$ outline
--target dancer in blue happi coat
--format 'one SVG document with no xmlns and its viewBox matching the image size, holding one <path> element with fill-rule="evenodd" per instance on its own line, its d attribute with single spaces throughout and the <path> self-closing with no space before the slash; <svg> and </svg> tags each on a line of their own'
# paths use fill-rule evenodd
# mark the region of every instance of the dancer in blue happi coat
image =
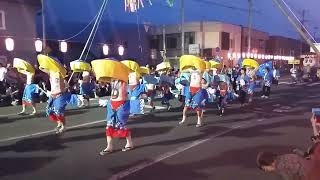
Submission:
<svg viewBox="0 0 320 180">
<path fill-rule="evenodd" d="M 90 73 L 85 71 L 85 72 L 82 73 L 82 80 L 79 81 L 80 85 L 79 102 L 79 107 L 88 106 L 90 105 L 90 96 L 94 95 L 95 89 L 95 84 L 90 81 Z"/>
<path fill-rule="evenodd" d="M 183 110 L 183 115 L 182 120 L 178 123 L 181 124 L 185 123 L 187 115 L 187 111 L 191 109 L 195 110 L 197 113 L 197 118 L 198 116 L 196 127 L 201 127 L 203 124 L 202 120 L 203 118 L 203 114 L 202 112 L 205 105 L 205 103 L 208 99 L 208 94 L 206 90 L 202 88 L 202 79 L 203 74 L 202 73 L 205 69 L 206 67 L 205 62 L 201 59 L 195 56 L 189 55 L 185 55 L 180 58 L 180 68 L 181 72 L 186 70 L 190 72 L 190 85 L 188 86 L 184 86 L 185 104 L 185 106 Z"/>
<path fill-rule="evenodd" d="M 23 93 L 22 102 L 22 111 L 19 113 L 18 114 L 20 115 L 25 113 L 26 106 L 31 106 L 33 110 L 33 112 L 29 115 L 35 115 L 37 111 L 36 112 L 35 100 L 35 96 L 40 93 L 39 86 L 36 84 L 32 83 L 33 74 L 29 73 L 27 73 L 27 82 Z"/>
<path fill-rule="evenodd" d="M 268 67 L 266 67 L 264 71 L 263 82 L 263 92 L 261 98 L 269 98 L 270 94 L 271 87 L 272 83 L 273 76 Z"/>
<path fill-rule="evenodd" d="M 154 101 L 156 94 L 156 85 L 158 84 L 158 80 L 155 76 L 154 72 L 152 69 L 151 73 L 143 76 L 143 84 L 145 85 L 146 89 L 146 93 L 148 102 L 151 107 L 151 111 L 152 113 L 155 109 Z"/>
<path fill-rule="evenodd" d="M 237 93 L 239 97 L 239 100 L 242 107 L 245 104 L 247 95 L 249 79 L 249 77 L 246 73 L 246 68 L 241 68 L 240 73 L 240 74 L 237 78 L 236 82 L 237 86 Z"/>
<path fill-rule="evenodd" d="M 129 74 L 128 87 L 128 98 L 130 101 L 130 114 L 133 115 L 144 114 L 144 101 L 141 97 L 142 94 L 146 92 L 146 85 L 144 84 L 140 84 L 139 80 L 141 76 L 140 72 L 140 68 L 139 64 L 135 62 L 130 60 L 122 61 L 122 63 L 128 67 L 131 71 Z"/>
</svg>

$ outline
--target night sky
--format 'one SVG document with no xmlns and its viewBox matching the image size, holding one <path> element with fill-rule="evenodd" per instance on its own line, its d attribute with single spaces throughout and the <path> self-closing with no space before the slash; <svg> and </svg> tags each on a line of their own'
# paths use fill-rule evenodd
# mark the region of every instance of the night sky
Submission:
<svg viewBox="0 0 320 180">
<path fill-rule="evenodd" d="M 75 34 L 83 28 L 97 13 L 103 0 L 45 0 L 46 4 L 46 14 L 49 38 L 63 39 Z M 122 23 L 137 23 L 137 17 L 139 23 L 164 24 L 174 24 L 180 22 L 180 14 L 179 10 L 180 4 L 180 0 L 176 0 L 174 5 L 171 9 L 164 0 L 151 0 L 154 5 L 150 6 L 147 0 L 144 0 L 145 4 L 145 8 L 139 10 L 138 14 L 130 13 L 124 11 L 124 4 L 123 0 L 109 0 L 108 7 L 103 19 L 106 27 L 102 28 L 104 33 L 115 24 Z M 247 13 L 248 5 L 247 0 L 185 0 L 186 11 L 186 22 L 197 21 L 220 21 L 247 26 Z M 253 0 L 254 5 L 253 22 L 253 28 L 268 32 L 272 35 L 279 35 L 297 38 L 298 35 L 292 25 L 288 22 L 287 18 L 283 16 L 273 3 L 272 0 Z M 306 10 L 307 27 L 312 35 L 314 32 L 314 27 L 319 27 L 318 37 L 320 37 L 320 15 L 319 10 L 320 4 L 320 0 L 285 0 L 289 5 L 297 16 L 301 17 L 302 10 Z M 90 33 L 86 31 L 83 35 Z"/>
</svg>

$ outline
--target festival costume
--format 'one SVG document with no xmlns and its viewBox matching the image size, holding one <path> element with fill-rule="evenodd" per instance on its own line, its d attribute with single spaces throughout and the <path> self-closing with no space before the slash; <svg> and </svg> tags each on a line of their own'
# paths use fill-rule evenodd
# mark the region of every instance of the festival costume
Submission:
<svg viewBox="0 0 320 180">
<path fill-rule="evenodd" d="M 111 82 L 112 89 L 110 101 L 107 102 L 107 116 L 106 134 L 107 140 L 111 138 L 111 139 L 116 137 L 127 138 L 127 144 L 124 150 L 132 149 L 131 134 L 130 128 L 125 127 L 130 114 L 131 104 L 129 99 L 128 101 L 128 85 L 129 75 L 131 71 L 125 64 L 117 61 L 103 59 L 105 60 L 95 60 L 91 62 L 93 70 L 95 73 L 97 81 L 102 82 Z M 100 152 L 100 155 L 103 155 L 112 151 L 112 143 L 110 139 L 110 143 L 108 140 L 108 147 L 104 150 Z M 127 147 L 129 140 L 131 143 L 131 147 Z"/>
<path fill-rule="evenodd" d="M 46 93 L 49 97 L 47 106 L 46 111 L 48 116 L 50 120 L 59 123 L 56 129 L 56 133 L 60 133 L 64 130 L 65 120 L 65 114 L 64 116 L 66 106 L 69 104 L 76 107 L 78 103 L 78 99 L 76 95 L 66 92 L 66 85 L 64 79 L 66 76 L 67 72 L 63 65 L 59 61 L 58 59 L 40 54 L 38 57 L 39 68 L 43 71 L 49 74 L 51 87 L 51 91 Z"/>
<path fill-rule="evenodd" d="M 139 81 L 141 75 L 140 71 L 140 67 L 138 63 L 137 63 L 133 61 L 128 60 L 124 61 L 120 61 L 130 69 L 129 78 L 129 83 L 127 88 L 128 94 L 128 98 L 130 101 L 130 114 L 135 115 L 140 114 L 144 114 L 144 100 L 140 98 L 141 95 L 146 92 L 146 88 L 145 84 L 140 84 Z"/>
<path fill-rule="evenodd" d="M 38 93 L 39 95 L 39 89 L 37 84 L 33 84 L 32 81 L 33 78 L 35 74 L 35 70 L 33 66 L 31 64 L 24 60 L 18 58 L 14 58 L 13 65 L 14 68 L 17 68 L 17 71 L 21 73 L 26 75 L 27 79 L 26 85 L 23 93 L 22 100 L 22 104 L 26 106 L 33 106 L 35 102 L 35 97 Z"/>
<path fill-rule="evenodd" d="M 161 102 L 162 104 L 167 106 L 167 110 L 171 110 L 169 109 L 171 108 L 170 101 L 173 97 L 171 90 L 171 88 L 174 84 L 173 80 L 167 75 L 168 73 L 171 69 L 172 68 L 169 62 L 162 62 L 156 66 L 156 71 L 158 71 L 160 75 L 159 82 L 160 89 L 162 92 L 162 100 Z"/>
<path fill-rule="evenodd" d="M 208 94 L 206 90 L 202 88 L 201 84 L 201 80 L 203 75 L 202 72 L 205 70 L 206 66 L 205 62 L 201 59 L 195 56 L 189 55 L 185 55 L 180 58 L 180 70 L 182 71 L 186 71 L 190 72 L 190 85 L 184 87 L 185 103 L 183 118 L 181 122 L 178 124 L 182 124 L 185 122 L 186 114 L 185 114 L 187 109 L 194 109 L 196 110 L 198 114 L 198 118 L 197 127 L 200 127 L 202 124 L 202 111 L 208 98 Z"/>
</svg>

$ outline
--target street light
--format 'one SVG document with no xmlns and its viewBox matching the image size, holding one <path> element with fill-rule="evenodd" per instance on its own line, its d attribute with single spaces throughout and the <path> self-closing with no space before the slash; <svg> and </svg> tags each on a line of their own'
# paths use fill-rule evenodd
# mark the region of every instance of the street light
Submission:
<svg viewBox="0 0 320 180">
<path fill-rule="evenodd" d="M 231 60 L 231 52 L 228 52 L 227 56 L 229 60 L 230 58 Z"/>
<path fill-rule="evenodd" d="M 43 48 L 43 44 L 41 40 L 40 39 L 36 39 L 38 40 L 35 40 L 35 46 L 36 52 L 40 53 L 41 52 Z"/>
<path fill-rule="evenodd" d="M 106 44 L 104 44 L 102 48 L 103 48 L 103 53 L 106 57 L 109 53 L 109 46 Z"/>
<path fill-rule="evenodd" d="M 242 52 L 242 58 L 245 58 L 246 57 L 246 53 L 244 52 Z"/>
<path fill-rule="evenodd" d="M 14 49 L 14 40 L 11 38 L 6 38 L 5 41 L 6 50 L 9 51 L 13 51 Z"/>
<path fill-rule="evenodd" d="M 124 50 L 125 50 L 123 46 L 121 44 L 118 48 L 118 52 L 120 56 L 123 56 L 124 54 Z"/>
<path fill-rule="evenodd" d="M 68 46 L 66 41 L 60 41 L 60 50 L 62 53 L 66 53 L 68 49 Z"/>
<path fill-rule="evenodd" d="M 240 59 L 241 57 L 241 53 L 237 53 L 237 59 Z"/>
</svg>

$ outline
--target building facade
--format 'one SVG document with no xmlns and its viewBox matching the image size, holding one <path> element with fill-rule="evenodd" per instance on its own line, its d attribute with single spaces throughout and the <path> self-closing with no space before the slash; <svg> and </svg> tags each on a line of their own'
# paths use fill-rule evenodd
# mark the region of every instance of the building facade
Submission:
<svg viewBox="0 0 320 180">
<path fill-rule="evenodd" d="M 26 60 L 32 63 L 36 62 L 36 53 L 34 43 L 36 36 L 36 14 L 41 8 L 41 0 L 0 0 L 0 62 L 5 63 L 11 63 L 14 57 L 18 57 Z M 6 51 L 5 40 L 8 36 L 14 40 L 14 50 L 10 52 Z"/>
<path fill-rule="evenodd" d="M 302 42 L 299 40 L 285 37 L 279 36 L 270 36 L 270 38 L 267 43 L 267 53 L 274 54 L 278 54 L 282 56 L 293 56 L 298 57 L 302 54 L 305 54 L 309 52 L 310 50 L 310 46 L 304 42 Z"/>
<path fill-rule="evenodd" d="M 192 22 L 190 23 L 186 23 L 184 27 L 185 31 L 185 37 L 184 50 L 185 54 L 195 54 L 204 57 L 211 58 L 219 56 L 224 62 L 227 65 L 235 64 L 236 62 L 228 60 L 228 53 L 233 53 L 240 54 L 243 52 L 247 52 L 248 48 L 248 29 L 241 26 L 219 22 Z M 181 44 L 181 25 L 165 25 L 167 26 L 152 27 L 150 46 L 154 61 L 156 58 L 159 62 L 161 55 L 158 53 L 165 48 L 166 50 L 166 56 L 173 61 L 177 61 L 178 57 L 182 55 Z M 258 31 L 253 29 L 251 38 L 252 49 L 257 53 L 266 54 L 266 43 L 269 38 L 268 33 Z M 164 33 L 165 35 L 165 47 L 163 41 Z M 158 63 L 157 61 L 152 63 Z"/>
</svg>

